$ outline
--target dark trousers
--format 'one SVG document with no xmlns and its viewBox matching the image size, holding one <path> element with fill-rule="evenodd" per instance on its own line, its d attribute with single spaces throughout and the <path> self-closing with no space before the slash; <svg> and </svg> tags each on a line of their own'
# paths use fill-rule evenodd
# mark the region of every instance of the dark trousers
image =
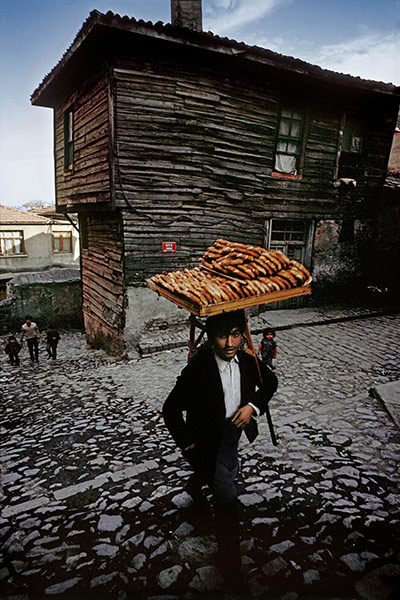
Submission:
<svg viewBox="0 0 400 600">
<path fill-rule="evenodd" d="M 234 502 L 237 497 L 237 491 L 235 482 L 238 472 L 238 446 L 241 430 L 236 427 L 229 421 L 227 421 L 218 451 L 216 461 L 214 478 L 210 486 L 217 504 L 225 504 Z"/>
<path fill-rule="evenodd" d="M 57 357 L 57 343 L 55 344 L 48 344 L 47 343 L 46 348 L 48 355 L 49 358 L 56 359 Z"/>
<path fill-rule="evenodd" d="M 215 514 L 215 531 L 218 547 L 218 565 L 223 575 L 226 585 L 236 589 L 241 577 L 240 541 L 239 528 L 239 513 L 237 499 L 236 479 L 238 472 L 238 444 L 242 430 L 235 427 L 231 422 L 227 421 L 223 433 L 220 445 L 217 453 L 214 476 L 211 482 L 207 482 L 213 494 Z M 195 499 L 201 497 L 201 489 L 204 482 L 199 474 L 195 472 L 189 480 L 189 485 L 186 489 Z"/>
<path fill-rule="evenodd" d="M 38 345 L 38 341 L 36 337 L 29 339 L 27 339 L 27 343 L 31 361 L 36 360 L 36 363 L 38 360 L 38 356 L 39 352 Z"/>
<path fill-rule="evenodd" d="M 240 579 L 241 567 L 240 539 L 239 522 L 239 507 L 236 500 L 231 502 L 222 504 L 215 503 L 215 531 L 218 547 L 218 565 L 223 575 L 225 582 L 234 584 Z"/>
<path fill-rule="evenodd" d="M 12 353 L 12 351 L 9 355 L 9 358 L 11 365 L 19 365 L 20 363 L 18 353 Z"/>
</svg>

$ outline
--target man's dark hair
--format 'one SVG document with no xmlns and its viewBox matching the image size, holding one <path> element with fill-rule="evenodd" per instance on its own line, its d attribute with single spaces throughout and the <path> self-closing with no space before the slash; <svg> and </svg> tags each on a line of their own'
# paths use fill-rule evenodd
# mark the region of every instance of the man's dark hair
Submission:
<svg viewBox="0 0 400 600">
<path fill-rule="evenodd" d="M 243 310 L 238 310 L 236 311 L 222 313 L 208 317 L 205 325 L 207 334 L 209 340 L 215 339 L 215 337 L 229 334 L 234 327 L 237 327 L 242 334 L 246 331 L 246 322 L 245 315 Z"/>
<path fill-rule="evenodd" d="M 28 321 L 26 320 L 32 321 L 32 317 L 30 315 L 26 315 L 28 316 L 25 316 L 25 321 Z"/>
</svg>

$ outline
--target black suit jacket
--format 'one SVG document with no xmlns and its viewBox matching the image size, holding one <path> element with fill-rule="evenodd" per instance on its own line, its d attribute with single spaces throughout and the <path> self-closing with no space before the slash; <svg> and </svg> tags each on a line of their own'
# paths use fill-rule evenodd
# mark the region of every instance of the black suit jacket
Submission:
<svg viewBox="0 0 400 600">
<path fill-rule="evenodd" d="M 163 414 L 166 425 L 176 443 L 182 450 L 195 443 L 195 450 L 185 454 L 193 468 L 208 479 L 213 475 L 216 455 L 221 439 L 222 431 L 226 424 L 225 404 L 221 379 L 212 348 L 207 343 L 181 372 L 174 387 L 163 406 Z M 263 414 L 269 401 L 277 388 L 277 378 L 262 362 L 257 359 L 263 380 L 261 385 L 255 358 L 240 350 L 238 356 L 241 379 L 241 407 L 251 402 Z M 186 412 L 186 420 L 182 414 Z"/>
</svg>

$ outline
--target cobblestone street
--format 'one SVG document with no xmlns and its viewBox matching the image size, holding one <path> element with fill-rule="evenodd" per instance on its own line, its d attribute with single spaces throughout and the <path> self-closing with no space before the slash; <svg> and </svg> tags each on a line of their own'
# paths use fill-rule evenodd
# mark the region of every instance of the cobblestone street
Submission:
<svg viewBox="0 0 400 600">
<path fill-rule="evenodd" d="M 187 351 L 183 347 L 118 362 L 99 351 L 87 350 L 84 336 L 79 333 L 62 334 L 57 361 L 48 361 L 43 350 L 38 364 L 30 365 L 26 347 L 20 352 L 21 367 L 10 366 L 2 352 L 1 447 L 2 483 L 0 597 L 15 600 L 51 598 L 124 600 L 153 597 L 173 599 L 223 595 L 222 578 L 215 564 L 216 546 L 212 519 L 195 511 L 183 487 L 189 471 L 164 426 L 160 410 L 186 360 Z M 278 598 L 394 600 L 400 587 L 400 433 L 382 403 L 368 393 L 375 386 L 400 379 L 400 315 L 387 315 L 308 327 L 298 327 L 277 332 L 279 389 L 269 405 L 279 444 L 273 447 L 265 418 L 260 419 L 260 435 L 252 446 L 242 441 L 240 478 L 242 567 L 249 585 L 248 597 Z"/>
</svg>

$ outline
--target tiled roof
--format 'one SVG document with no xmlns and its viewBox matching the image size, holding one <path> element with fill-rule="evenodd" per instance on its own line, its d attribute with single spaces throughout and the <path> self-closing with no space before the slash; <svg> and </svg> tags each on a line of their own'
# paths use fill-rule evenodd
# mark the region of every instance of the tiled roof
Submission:
<svg viewBox="0 0 400 600">
<path fill-rule="evenodd" d="M 83 42 L 96 30 L 102 29 L 111 32 L 125 32 L 181 44 L 210 51 L 214 51 L 231 57 L 258 63 L 262 65 L 275 67 L 299 74 L 306 75 L 331 83 L 335 83 L 356 88 L 400 96 L 400 88 L 391 84 L 361 79 L 361 78 L 329 71 L 296 58 L 290 57 L 256 46 L 250 46 L 242 42 L 220 37 L 210 32 L 194 31 L 159 22 L 154 24 L 126 16 L 121 16 L 110 11 L 104 14 L 94 9 L 82 26 L 76 37 L 59 62 L 45 78 L 32 95 L 31 100 L 33 104 L 49 106 L 51 104 L 40 104 L 44 100 L 49 101 L 46 97 L 49 87 L 76 52 L 82 50 Z"/>
<path fill-rule="evenodd" d="M 53 222 L 66 222 L 66 221 L 70 222 L 70 219 L 77 221 L 77 217 L 76 213 L 70 213 L 67 215 L 61 212 L 57 212 L 56 205 L 51 205 L 42 208 L 38 210 L 35 210 L 35 214 L 41 216 L 45 217 L 49 219 Z"/>
<path fill-rule="evenodd" d="M 52 216 L 56 214 L 56 207 L 55 205 L 51 205 L 38 209 L 39 210 L 35 210 L 35 213 L 41 216 Z"/>
<path fill-rule="evenodd" d="M 49 223 L 49 219 L 35 214 L 36 213 L 22 211 L 20 210 L 0 205 L 0 224 L 5 225 L 11 225 L 15 224 L 26 225 L 30 224 L 37 225 L 45 225 Z"/>
</svg>

